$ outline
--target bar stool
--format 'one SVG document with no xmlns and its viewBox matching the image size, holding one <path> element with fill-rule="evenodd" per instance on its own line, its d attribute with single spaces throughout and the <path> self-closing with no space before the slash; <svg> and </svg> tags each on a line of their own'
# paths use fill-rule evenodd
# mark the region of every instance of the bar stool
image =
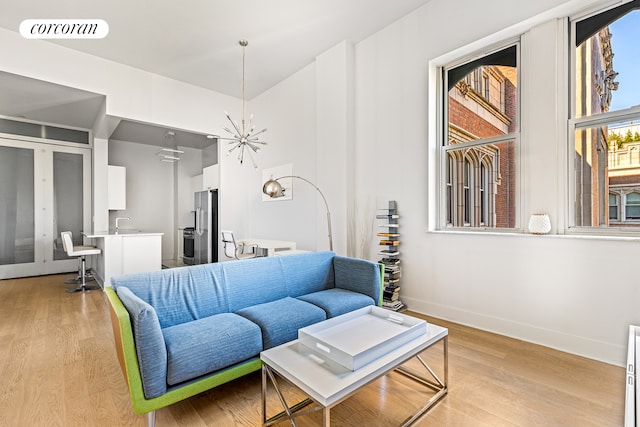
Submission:
<svg viewBox="0 0 640 427">
<path fill-rule="evenodd" d="M 69 257 L 77 256 L 81 264 L 80 272 L 81 280 L 81 285 L 75 288 L 67 289 L 67 292 L 71 293 L 76 292 L 82 292 L 101 288 L 98 286 L 86 286 L 86 255 L 96 255 L 101 253 L 100 249 L 94 246 L 83 246 L 79 245 L 74 247 L 72 239 L 72 231 L 66 231 L 61 233 L 64 249 Z"/>
</svg>

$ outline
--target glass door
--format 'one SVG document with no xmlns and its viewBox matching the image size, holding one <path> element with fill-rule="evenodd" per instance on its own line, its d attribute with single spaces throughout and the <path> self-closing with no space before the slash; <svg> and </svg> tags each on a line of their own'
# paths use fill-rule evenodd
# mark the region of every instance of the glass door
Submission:
<svg viewBox="0 0 640 427">
<path fill-rule="evenodd" d="M 91 196 L 91 149 L 77 147 L 0 138 L 0 279 L 75 271 L 77 264 L 76 258 L 69 258 L 64 251 L 60 236 L 61 231 L 72 231 L 75 244 L 82 244 L 82 231 L 90 228 Z"/>
<path fill-rule="evenodd" d="M 35 256 L 35 225 L 34 167 L 34 149 L 8 146 L 0 146 L 0 266 L 30 264 L 34 262 Z"/>
</svg>

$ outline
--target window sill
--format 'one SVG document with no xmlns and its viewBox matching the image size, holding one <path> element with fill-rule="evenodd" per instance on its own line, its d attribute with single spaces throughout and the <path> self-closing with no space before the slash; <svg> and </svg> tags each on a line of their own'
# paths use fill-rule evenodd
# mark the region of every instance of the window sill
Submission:
<svg viewBox="0 0 640 427">
<path fill-rule="evenodd" d="M 526 232 L 522 230 L 510 230 L 501 232 L 497 231 L 481 230 L 442 229 L 440 230 L 428 230 L 427 233 L 437 234 L 468 235 L 497 236 L 518 237 L 529 236 L 533 238 L 553 238 L 566 239 L 589 240 L 614 241 L 625 241 L 640 242 L 640 231 L 627 234 L 609 234 L 587 233 L 583 231 L 573 231 L 569 230 L 565 233 L 534 234 Z"/>
</svg>

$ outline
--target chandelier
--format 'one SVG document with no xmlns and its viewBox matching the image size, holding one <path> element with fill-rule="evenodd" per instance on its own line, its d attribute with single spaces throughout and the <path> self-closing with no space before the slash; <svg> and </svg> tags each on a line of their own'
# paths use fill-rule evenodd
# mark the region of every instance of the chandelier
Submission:
<svg viewBox="0 0 640 427">
<path fill-rule="evenodd" d="M 255 126 L 252 121 L 254 116 L 250 115 L 248 123 L 245 120 L 245 51 L 248 44 L 247 40 L 241 39 L 238 44 L 243 48 L 242 63 L 242 114 L 241 125 L 236 121 L 232 120 L 228 112 L 225 111 L 225 114 L 232 126 L 232 129 L 225 127 L 224 130 L 232 136 L 230 137 L 219 137 L 219 139 L 230 141 L 227 143 L 232 146 L 227 152 L 228 155 L 235 150 L 238 150 L 238 160 L 242 165 L 244 161 L 245 150 L 254 166 L 257 170 L 257 165 L 251 153 L 252 152 L 257 153 L 260 148 L 258 145 L 267 145 L 265 141 L 260 141 L 258 136 L 266 131 L 266 128 L 259 131 L 255 132 Z"/>
</svg>

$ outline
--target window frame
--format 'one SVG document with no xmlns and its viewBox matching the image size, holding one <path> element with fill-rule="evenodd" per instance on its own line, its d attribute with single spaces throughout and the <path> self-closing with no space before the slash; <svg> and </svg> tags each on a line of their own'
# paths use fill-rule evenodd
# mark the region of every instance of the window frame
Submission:
<svg viewBox="0 0 640 427">
<path fill-rule="evenodd" d="M 437 67 L 438 74 L 437 91 L 438 105 L 437 124 L 438 128 L 437 137 L 437 162 L 436 207 L 437 217 L 435 229 L 439 231 L 450 231 L 505 233 L 522 232 L 521 220 L 522 198 L 521 185 L 522 177 L 521 152 L 522 130 L 522 35 L 518 34 L 475 52 L 461 57 Z M 450 146 L 446 140 L 448 133 L 449 115 L 448 106 L 448 80 L 447 71 L 513 47 L 516 49 L 516 67 L 518 71 L 516 81 L 516 116 L 517 126 L 513 133 L 475 140 Z M 451 186 L 449 181 L 451 173 L 456 174 L 456 162 L 451 160 L 452 156 L 448 155 L 449 151 L 491 145 L 498 143 L 508 143 L 514 145 L 514 166 L 516 170 L 514 177 L 515 196 L 512 201 L 514 205 L 514 227 L 498 227 L 486 225 L 486 217 L 483 224 L 472 225 L 465 222 L 464 226 L 454 226 L 448 221 L 456 212 L 448 212 L 448 205 L 455 205 L 455 199 L 456 189 Z M 498 107 L 502 112 L 503 89 L 501 85 L 500 99 L 501 103 Z M 471 77 L 471 89 L 475 91 L 475 77 Z M 473 75 L 479 72 L 484 74 L 482 69 L 475 69 Z M 490 209 L 489 203 L 484 203 L 484 209 Z M 477 93 L 480 97 L 484 98 L 484 93 Z M 486 187 L 491 186 L 494 181 L 490 181 Z"/>
<path fill-rule="evenodd" d="M 565 233 L 577 235 L 589 235 L 612 236 L 629 235 L 640 236 L 640 226 L 629 227 L 625 219 L 625 197 L 612 189 L 607 190 L 607 205 L 605 210 L 609 216 L 608 195 L 614 193 L 618 194 L 617 218 L 608 217 L 609 225 L 605 226 L 594 225 L 590 226 L 577 225 L 576 216 L 578 212 L 577 201 L 576 175 L 577 161 L 575 145 L 576 141 L 576 132 L 584 130 L 633 121 L 640 121 L 640 105 L 613 111 L 609 111 L 577 117 L 576 58 L 577 45 L 576 45 L 577 23 L 604 13 L 631 1 L 630 0 L 623 3 L 608 3 L 594 10 L 592 9 L 585 13 L 569 17 L 569 51 L 567 56 L 568 64 L 567 69 L 568 73 L 569 91 L 568 97 L 569 117 L 567 121 L 567 186 L 568 190 Z M 622 226 L 626 222 L 628 227 Z"/>
</svg>

